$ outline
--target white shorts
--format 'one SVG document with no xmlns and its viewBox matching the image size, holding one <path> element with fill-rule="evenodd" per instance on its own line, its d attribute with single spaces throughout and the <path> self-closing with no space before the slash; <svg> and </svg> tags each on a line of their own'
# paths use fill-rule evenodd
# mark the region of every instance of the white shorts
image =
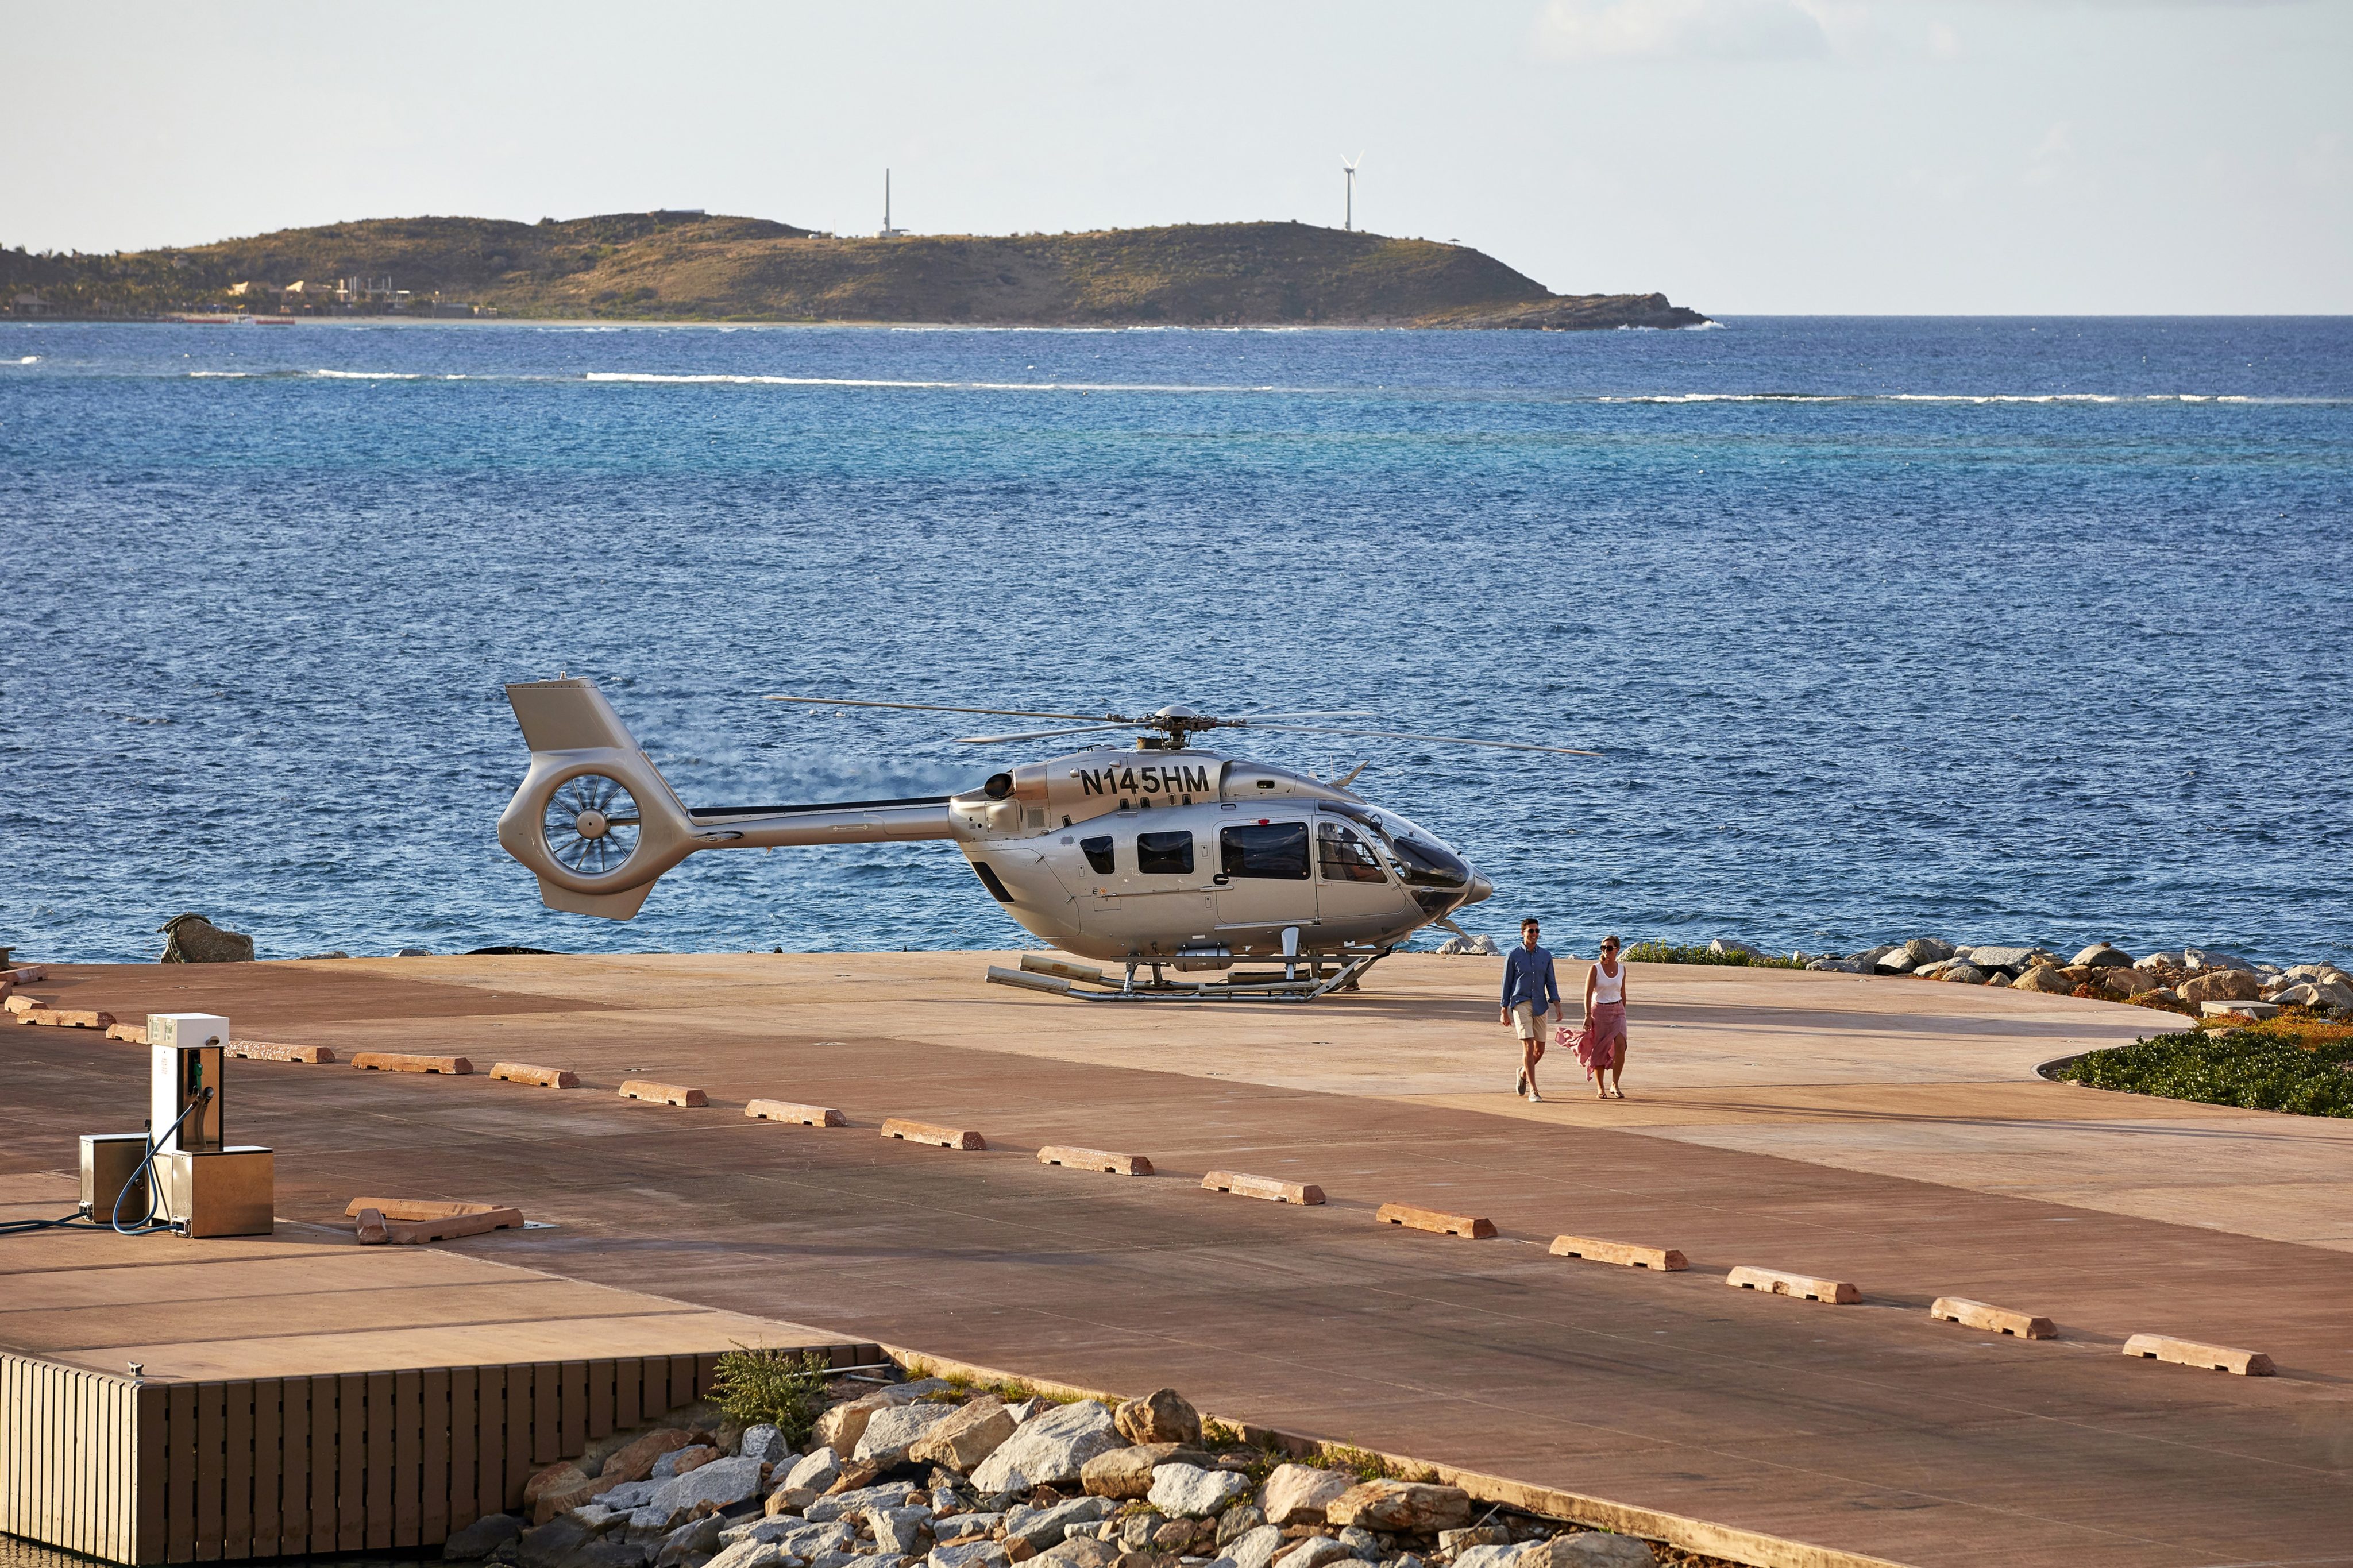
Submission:
<svg viewBox="0 0 2353 1568">
<path fill-rule="evenodd" d="M 1523 1040 L 1544 1038 L 1544 1024 L 1545 1013 L 1537 1011 L 1533 1004 L 1525 1002 L 1513 1006 L 1512 1016 L 1517 1037 Z"/>
</svg>

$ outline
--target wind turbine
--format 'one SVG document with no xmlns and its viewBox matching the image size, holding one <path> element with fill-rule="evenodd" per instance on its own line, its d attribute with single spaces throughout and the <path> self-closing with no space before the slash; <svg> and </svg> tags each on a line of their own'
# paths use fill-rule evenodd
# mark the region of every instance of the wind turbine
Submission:
<svg viewBox="0 0 2353 1568">
<path fill-rule="evenodd" d="M 1342 164 L 1346 183 L 1346 205 L 1344 221 L 1344 231 L 1353 231 L 1353 195 L 1354 180 L 1363 156 L 1361 151 L 1355 160 L 1343 159 Z"/>
</svg>

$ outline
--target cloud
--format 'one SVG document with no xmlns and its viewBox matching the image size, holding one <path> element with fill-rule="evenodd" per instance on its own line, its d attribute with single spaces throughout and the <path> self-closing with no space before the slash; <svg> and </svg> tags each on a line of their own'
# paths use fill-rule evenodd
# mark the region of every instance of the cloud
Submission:
<svg viewBox="0 0 2353 1568">
<path fill-rule="evenodd" d="M 1552 57 L 1574 62 L 1650 60 L 1768 60 L 1823 58 L 1832 51 L 1828 6 L 1820 0 L 1552 0 L 1536 25 L 1539 47 Z"/>
</svg>

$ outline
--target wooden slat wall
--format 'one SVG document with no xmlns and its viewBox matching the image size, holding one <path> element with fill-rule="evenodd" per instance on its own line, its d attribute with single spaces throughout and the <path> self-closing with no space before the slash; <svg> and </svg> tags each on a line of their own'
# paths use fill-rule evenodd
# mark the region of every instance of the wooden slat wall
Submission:
<svg viewBox="0 0 2353 1568">
<path fill-rule="evenodd" d="M 192 1563 L 434 1546 L 483 1514 L 518 1509 L 528 1475 L 616 1431 L 633 1428 L 711 1391 L 716 1354 L 512 1364 L 205 1383 L 144 1383 L 0 1353 L 0 1531 L 121 1563 Z M 882 1358 L 863 1346 L 833 1351 L 835 1364 L 864 1364 Z"/>
<path fill-rule="evenodd" d="M 139 1519 L 137 1430 L 140 1393 L 125 1379 L 14 1355 L 0 1355 L 0 1531 L 116 1561 L 127 1561 L 135 1545 Z"/>
</svg>

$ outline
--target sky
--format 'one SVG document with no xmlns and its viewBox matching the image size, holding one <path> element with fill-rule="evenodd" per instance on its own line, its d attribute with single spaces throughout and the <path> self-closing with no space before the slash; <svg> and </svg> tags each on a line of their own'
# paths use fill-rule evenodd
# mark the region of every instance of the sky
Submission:
<svg viewBox="0 0 2353 1568">
<path fill-rule="evenodd" d="M 548 4 L 352 5 L 0 2 L 0 73 L 9 112 L 0 245 L 35 249 L 131 250 L 345 219 L 443 213 L 531 219 L 670 206 L 757 216 L 844 233 L 879 227 L 884 168 L 892 170 L 895 222 L 918 232 L 1009 233 L 1262 218 L 1342 222 L 1345 158 L 1360 158 L 1359 226 L 1473 245 L 1561 292 L 1658 291 L 1710 313 L 2335 313 L 2353 310 L 2353 0 L 1488 0 L 1129 4 Z"/>
</svg>

